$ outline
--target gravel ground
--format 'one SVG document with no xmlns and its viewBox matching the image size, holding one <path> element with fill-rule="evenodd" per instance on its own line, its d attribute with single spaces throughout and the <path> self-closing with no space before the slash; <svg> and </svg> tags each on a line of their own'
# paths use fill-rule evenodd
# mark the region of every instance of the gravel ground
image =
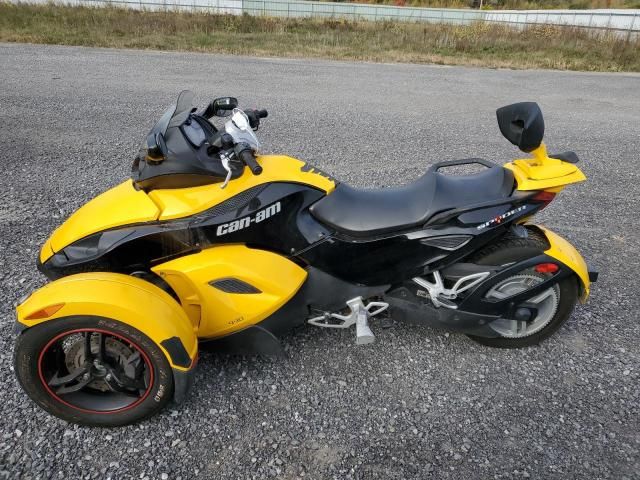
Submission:
<svg viewBox="0 0 640 480">
<path fill-rule="evenodd" d="M 150 478 L 193 479 L 281 478 L 394 479 L 423 478 L 640 478 L 638 297 L 640 266 L 638 153 L 640 149 L 640 76 L 536 71 L 509 71 L 423 66 L 245 58 L 223 56 L 0 44 L 0 238 L 3 254 L 0 337 L 0 478 Z M 378 343 L 364 347 L 354 345 L 354 333 L 308 328 L 284 338 L 288 359 L 275 361 L 204 354 L 189 400 L 139 425 L 118 429 L 89 429 L 66 424 L 37 409 L 19 388 L 12 372 L 13 301 L 43 283 L 34 264 L 39 247 L 53 228 L 86 200 L 127 177 L 135 150 L 159 115 L 183 87 L 193 89 L 202 103 L 217 95 L 237 95 L 246 106 L 268 107 L 270 115 L 260 132 L 267 152 L 283 152 L 309 160 L 345 181 L 364 186 L 399 184 L 420 174 L 435 161 L 479 155 L 502 163 L 518 153 L 499 133 L 493 110 L 512 101 L 538 100 L 547 120 L 547 143 L 552 150 L 575 149 L 589 182 L 565 190 L 540 219 L 577 245 L 602 274 L 588 305 L 579 307 L 565 327 L 541 347 L 504 352 L 478 345 L 463 336 L 395 323 L 388 330 L 373 322 Z"/>
</svg>

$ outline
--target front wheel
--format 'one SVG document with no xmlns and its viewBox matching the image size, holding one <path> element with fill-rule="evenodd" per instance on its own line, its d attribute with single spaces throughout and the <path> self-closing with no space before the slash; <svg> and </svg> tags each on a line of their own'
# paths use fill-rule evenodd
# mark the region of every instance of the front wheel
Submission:
<svg viewBox="0 0 640 480">
<path fill-rule="evenodd" d="M 468 335 L 471 339 L 484 345 L 503 348 L 519 348 L 538 344 L 553 334 L 570 317 L 578 298 L 578 285 L 575 277 L 571 275 L 528 301 L 536 304 L 538 312 L 535 318 L 527 322 L 505 319 L 496 319 L 488 325 L 498 336 L 491 338 Z M 498 242 L 483 249 L 473 259 L 474 263 L 482 265 L 502 265 L 527 259 L 540 254 L 549 247 L 545 236 L 529 228 L 527 238 L 523 238 L 508 236 Z M 526 290 L 545 280 L 547 274 L 539 273 L 532 268 L 523 271 L 498 283 L 487 292 L 487 298 L 502 299 Z"/>
<path fill-rule="evenodd" d="M 28 329 L 18 337 L 14 354 L 15 371 L 20 384 L 32 400 L 51 414 L 70 422 L 91 426 L 112 427 L 133 423 L 149 416 L 162 409 L 173 396 L 173 376 L 169 363 L 157 345 L 141 332 L 123 323 L 106 318 L 86 316 L 61 318 Z"/>
</svg>

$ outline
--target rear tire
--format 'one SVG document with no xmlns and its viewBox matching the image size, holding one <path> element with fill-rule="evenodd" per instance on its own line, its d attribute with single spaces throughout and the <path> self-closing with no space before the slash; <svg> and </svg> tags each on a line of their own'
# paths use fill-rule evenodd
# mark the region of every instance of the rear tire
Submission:
<svg viewBox="0 0 640 480">
<path fill-rule="evenodd" d="M 473 340 L 484 345 L 500 348 L 519 348 L 536 345 L 549 337 L 562 326 L 571 314 L 577 302 L 579 293 L 577 280 L 575 276 L 570 276 L 560 281 L 558 285 L 559 299 L 555 313 L 549 322 L 541 329 L 530 335 L 513 338 L 502 336 L 492 338 L 467 335 Z M 548 249 L 549 245 L 545 236 L 536 230 L 527 229 L 527 239 L 508 235 L 496 243 L 486 247 L 476 254 L 471 261 L 480 265 L 501 265 L 522 260 L 536 256 Z"/>
<path fill-rule="evenodd" d="M 173 397 L 173 372 L 164 354 L 154 342 L 141 332 L 123 323 L 102 317 L 88 316 L 76 316 L 52 320 L 28 329 L 18 336 L 14 353 L 15 372 L 21 386 L 32 400 L 46 411 L 66 421 L 86 426 L 107 427 L 121 426 L 137 422 L 160 411 Z M 61 388 L 76 388 L 88 374 L 63 384 L 55 383 L 67 374 L 73 374 L 77 365 L 69 365 L 71 356 L 83 365 L 90 364 L 86 359 L 86 349 L 75 345 L 79 338 L 85 338 L 88 333 L 91 350 L 95 350 L 98 342 L 104 337 L 103 347 L 107 353 L 105 363 L 114 372 L 112 377 L 133 382 L 117 368 L 128 354 L 133 361 L 122 368 L 134 373 L 135 382 L 140 382 L 140 390 L 130 387 L 126 394 L 109 391 L 105 381 L 95 380 L 71 394 L 67 392 L 57 394 Z M 117 397 L 117 406 L 105 404 L 112 397 Z M 83 405 L 71 399 L 72 396 L 82 397 Z"/>
</svg>

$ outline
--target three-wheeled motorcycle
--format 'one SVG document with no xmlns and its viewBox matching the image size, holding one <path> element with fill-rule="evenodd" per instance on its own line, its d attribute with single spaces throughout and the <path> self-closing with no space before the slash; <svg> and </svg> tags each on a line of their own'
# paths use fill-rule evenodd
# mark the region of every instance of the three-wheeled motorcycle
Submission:
<svg viewBox="0 0 640 480">
<path fill-rule="evenodd" d="M 185 90 L 151 130 L 133 164 L 132 177 L 85 204 L 51 235 L 40 251 L 37 268 L 52 281 L 18 302 L 15 375 L 28 395 L 46 411 L 71 422 L 99 426 L 124 425 L 152 415 L 173 399 L 182 402 L 190 385 L 201 344 L 225 352 L 279 354 L 278 334 L 304 324 L 322 328 L 355 328 L 357 345 L 375 341 L 369 320 L 386 311 L 398 322 L 422 323 L 462 333 L 483 344 L 498 347 L 522 347 L 536 344 L 556 331 L 570 315 L 577 300 L 585 301 L 596 276 L 573 246 L 548 229 L 531 222 L 534 215 L 549 204 L 566 185 L 585 180 L 574 153 L 546 154 L 543 116 L 536 103 L 516 103 L 496 110 L 501 134 L 531 157 L 501 165 L 477 158 L 433 164 L 423 176 L 404 186 L 380 189 L 356 189 L 307 163 L 284 155 L 258 155 L 260 145 L 255 133 L 267 111 L 239 108 L 235 97 L 217 98 L 201 110 L 192 107 L 193 95 Z M 475 171 L 458 176 L 446 171 L 460 164 Z M 228 118 L 218 127 L 215 118 Z"/>
</svg>

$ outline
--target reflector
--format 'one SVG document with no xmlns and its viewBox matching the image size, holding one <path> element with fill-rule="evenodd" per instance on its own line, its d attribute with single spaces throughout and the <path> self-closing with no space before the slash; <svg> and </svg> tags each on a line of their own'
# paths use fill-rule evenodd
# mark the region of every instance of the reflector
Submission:
<svg viewBox="0 0 640 480">
<path fill-rule="evenodd" d="M 553 263 L 543 263 L 535 266 L 535 271 L 539 273 L 554 273 L 558 271 L 559 269 L 558 265 Z"/>
<path fill-rule="evenodd" d="M 53 315 L 61 309 L 65 304 L 60 302 L 59 304 L 54 304 L 43 308 L 25 317 L 26 320 L 33 320 L 47 318 Z"/>
</svg>

